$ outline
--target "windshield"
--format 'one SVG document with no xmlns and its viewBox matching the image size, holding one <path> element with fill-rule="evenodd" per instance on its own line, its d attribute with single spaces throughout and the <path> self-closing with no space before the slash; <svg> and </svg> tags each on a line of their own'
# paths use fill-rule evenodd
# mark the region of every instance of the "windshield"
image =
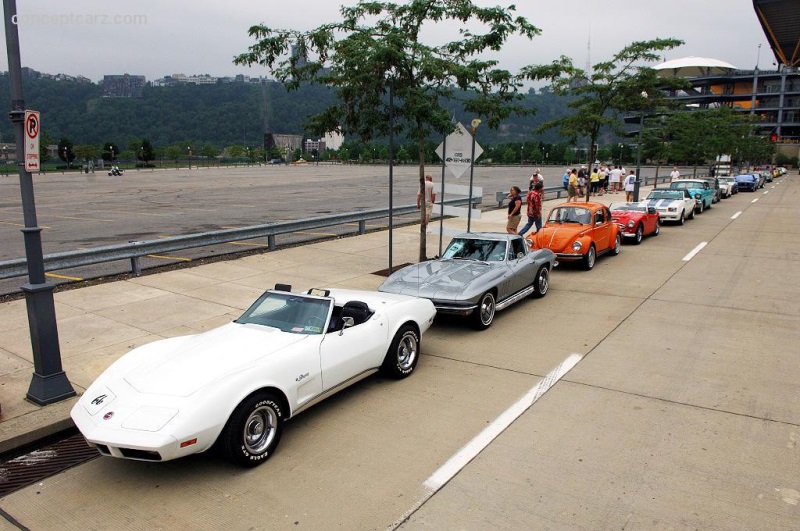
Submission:
<svg viewBox="0 0 800 531">
<path fill-rule="evenodd" d="M 591 224 L 591 212 L 588 208 L 582 207 L 575 207 L 566 206 L 562 207 L 559 207 L 552 210 L 548 219 L 548 223 L 573 223 L 589 225 Z"/>
<path fill-rule="evenodd" d="M 642 212 L 646 212 L 646 206 L 640 203 L 612 203 L 609 208 L 612 212 L 617 211 L 627 211 Z"/>
<path fill-rule="evenodd" d="M 664 199 L 675 200 L 683 198 L 683 193 L 676 191 L 672 192 L 668 191 L 653 191 L 648 194 L 647 198 L 648 200 L 659 199 L 657 200 Z"/>
<path fill-rule="evenodd" d="M 752 175 L 739 175 L 735 177 L 736 182 L 737 181 L 746 181 L 751 182 L 756 180 L 756 177 Z"/>
<path fill-rule="evenodd" d="M 463 259 L 485 261 L 503 261 L 506 254 L 506 241 L 502 240 L 490 240 L 467 238 L 454 238 L 443 253 L 442 259 Z"/>
<path fill-rule="evenodd" d="M 686 181 L 678 181 L 670 184 L 670 188 L 681 189 L 702 189 L 703 187 L 702 182 Z"/>
<path fill-rule="evenodd" d="M 290 293 L 267 291 L 235 322 L 242 324 L 255 324 L 277 328 L 284 332 L 303 334 L 321 334 L 325 328 L 333 301 L 329 298 L 307 296 Z"/>
</svg>

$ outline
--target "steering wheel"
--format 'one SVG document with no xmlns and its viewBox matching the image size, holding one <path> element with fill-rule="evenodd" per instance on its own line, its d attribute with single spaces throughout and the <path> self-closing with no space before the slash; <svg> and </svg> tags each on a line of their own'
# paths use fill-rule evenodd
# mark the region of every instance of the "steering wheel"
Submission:
<svg viewBox="0 0 800 531">
<path fill-rule="evenodd" d="M 323 318 L 316 316 L 312 316 L 305 319 L 304 327 L 323 328 L 325 324 L 325 320 Z"/>
</svg>

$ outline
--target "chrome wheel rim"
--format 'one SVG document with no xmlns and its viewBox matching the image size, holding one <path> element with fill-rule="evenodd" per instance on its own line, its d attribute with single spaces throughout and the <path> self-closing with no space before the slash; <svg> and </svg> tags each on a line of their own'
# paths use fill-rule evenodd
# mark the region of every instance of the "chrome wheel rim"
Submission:
<svg viewBox="0 0 800 531">
<path fill-rule="evenodd" d="M 593 247 L 591 247 L 588 252 L 587 262 L 589 268 L 592 268 L 595 262 L 595 251 Z"/>
<path fill-rule="evenodd" d="M 416 335 L 413 332 L 409 331 L 404 334 L 399 343 L 396 354 L 398 367 L 403 370 L 407 370 L 412 367 L 417 356 L 418 350 L 418 343 Z"/>
<path fill-rule="evenodd" d="M 539 295 L 545 295 L 549 287 L 549 275 L 547 270 L 543 269 L 539 277 L 538 285 Z"/>
<path fill-rule="evenodd" d="M 274 439 L 276 432 L 278 420 L 276 411 L 271 407 L 267 405 L 262 405 L 253 411 L 246 420 L 244 427 L 243 439 L 245 448 L 250 454 L 259 455 L 264 453 Z"/>
<path fill-rule="evenodd" d="M 495 311 L 495 302 L 493 296 L 490 294 L 486 294 L 481 300 L 480 306 L 479 308 L 481 321 L 484 325 L 488 325 L 492 321 Z"/>
</svg>

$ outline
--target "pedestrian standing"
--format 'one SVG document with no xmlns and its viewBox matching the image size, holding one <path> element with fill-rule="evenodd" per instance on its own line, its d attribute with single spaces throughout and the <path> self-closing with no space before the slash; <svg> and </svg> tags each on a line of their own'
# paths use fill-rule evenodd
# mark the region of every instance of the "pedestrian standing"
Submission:
<svg viewBox="0 0 800 531">
<path fill-rule="evenodd" d="M 534 186 L 533 190 L 529 191 L 526 199 L 527 209 L 527 216 L 528 220 L 525 226 L 520 230 L 519 235 L 523 236 L 532 226 L 536 227 L 536 232 L 541 231 L 542 221 L 542 191 L 544 187 L 543 182 L 537 182 Z"/>
<path fill-rule="evenodd" d="M 417 195 L 417 209 L 420 210 L 422 206 L 423 198 L 424 200 L 425 211 L 424 226 L 427 227 L 433 210 L 433 205 L 435 201 L 435 195 L 432 175 L 428 174 L 425 178 L 424 189 L 419 191 Z"/>
<path fill-rule="evenodd" d="M 507 232 L 510 234 L 517 234 L 517 230 L 521 219 L 521 206 L 522 202 L 520 194 L 521 192 L 520 188 L 516 186 L 510 187 L 509 197 L 508 213 Z"/>
<path fill-rule="evenodd" d="M 562 184 L 565 191 L 568 190 L 570 174 L 570 172 L 569 168 L 567 168 L 564 173 L 562 177 Z"/>
<path fill-rule="evenodd" d="M 607 189 L 608 185 L 608 168 L 605 166 L 601 166 L 599 173 L 599 196 L 605 195 L 604 194 Z"/>
<path fill-rule="evenodd" d="M 630 172 L 625 179 L 624 184 L 624 188 L 626 196 L 626 202 L 632 202 L 633 200 L 634 191 L 636 178 L 634 170 L 630 170 Z"/>
<path fill-rule="evenodd" d="M 567 202 L 577 202 L 578 184 L 577 169 L 572 169 L 569 176 L 568 187 L 568 197 Z"/>
<path fill-rule="evenodd" d="M 590 176 L 590 185 L 591 189 L 590 191 L 592 196 L 596 196 L 599 192 L 599 187 L 600 181 L 599 172 L 597 167 L 593 167 Z"/>
<path fill-rule="evenodd" d="M 673 181 L 678 180 L 680 177 L 680 173 L 677 167 L 677 165 L 670 174 L 670 180 Z"/>
</svg>

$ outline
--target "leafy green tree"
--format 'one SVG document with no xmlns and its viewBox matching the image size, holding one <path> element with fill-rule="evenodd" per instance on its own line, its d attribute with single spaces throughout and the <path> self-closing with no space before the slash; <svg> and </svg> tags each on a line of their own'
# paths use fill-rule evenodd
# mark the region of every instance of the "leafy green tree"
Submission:
<svg viewBox="0 0 800 531">
<path fill-rule="evenodd" d="M 184 155 L 182 146 L 171 145 L 164 148 L 164 156 L 167 160 L 171 160 L 175 162 L 176 166 Z"/>
<path fill-rule="evenodd" d="M 139 155 L 137 158 L 143 162 L 146 165 L 151 161 L 155 159 L 154 149 L 149 139 L 143 139 L 141 142 L 141 148 L 139 151 Z"/>
<path fill-rule="evenodd" d="M 219 151 L 215 146 L 208 144 L 203 144 L 200 149 L 200 155 L 204 157 L 209 161 L 215 161 Z"/>
<path fill-rule="evenodd" d="M 622 49 L 611 60 L 595 64 L 589 72 L 584 72 L 574 66 L 571 59 L 563 56 L 549 65 L 527 67 L 522 70 L 531 79 L 550 79 L 552 83 L 550 88 L 554 93 L 575 98 L 567 105 L 575 110 L 574 114 L 549 121 L 540 127 L 539 131 L 555 128 L 562 134 L 574 140 L 581 137 L 589 140 L 587 162 L 594 162 L 597 139 L 602 128 L 607 128 L 622 135 L 622 114 L 634 112 L 644 113 L 649 110 L 668 105 L 664 89 L 684 88 L 688 82 L 682 78 L 659 78 L 653 69 L 642 64 L 661 60 L 661 52 L 680 46 L 684 42 L 676 39 L 656 39 L 634 42 Z M 589 191 L 587 186 L 587 202 L 589 197 Z"/>
<path fill-rule="evenodd" d="M 71 162 L 75 160 L 76 156 L 74 152 L 74 145 L 72 141 L 67 137 L 62 137 L 58 144 L 58 155 L 61 160 L 67 163 L 68 169 L 71 165 Z"/>
<path fill-rule="evenodd" d="M 115 159 L 119 156 L 120 152 L 120 148 L 115 143 L 111 142 L 104 142 L 101 152 L 102 159 L 106 162 L 113 164 Z"/>
<path fill-rule="evenodd" d="M 48 131 L 42 131 L 41 135 L 42 135 L 40 143 L 40 162 L 43 163 L 47 162 L 51 160 L 50 153 L 48 148 L 52 141 L 51 136 Z"/>
<path fill-rule="evenodd" d="M 260 24 L 249 29 L 249 34 L 258 41 L 235 59 L 235 64 L 263 64 L 290 90 L 310 81 L 332 88 L 339 101 L 309 119 L 308 126 L 315 135 L 339 129 L 346 135 L 354 134 L 363 139 L 385 136 L 389 133 L 389 90 L 394 95 L 395 132 L 405 132 L 416 144 L 420 189 L 424 186 L 427 137 L 432 134 L 439 138 L 453 130 L 452 113 L 442 100 L 462 98 L 460 102 L 466 112 L 483 117 L 489 126 L 494 128 L 513 111 L 524 113 L 530 111 L 519 105 L 521 78 L 497 67 L 497 60 L 481 58 L 501 49 L 509 37 L 516 34 L 531 39 L 541 32 L 522 17 L 512 17 L 513 7 L 478 7 L 470 0 L 411 0 L 402 4 L 383 1 L 360 0 L 355 6 L 341 8 L 342 21 L 328 23 L 310 31 L 275 30 Z M 422 36 L 440 36 L 428 29 L 445 20 L 456 20 L 462 28 L 458 39 L 441 44 L 427 44 Z M 426 227 L 420 223 L 420 261 L 426 258 Z M 296 52 L 287 58 L 286 54 L 292 45 Z M 421 209 L 422 222 L 426 213 Z"/>
<path fill-rule="evenodd" d="M 77 158 L 85 162 L 96 159 L 100 154 L 100 150 L 98 146 L 92 145 L 79 145 L 74 147 L 74 152 Z"/>
</svg>

